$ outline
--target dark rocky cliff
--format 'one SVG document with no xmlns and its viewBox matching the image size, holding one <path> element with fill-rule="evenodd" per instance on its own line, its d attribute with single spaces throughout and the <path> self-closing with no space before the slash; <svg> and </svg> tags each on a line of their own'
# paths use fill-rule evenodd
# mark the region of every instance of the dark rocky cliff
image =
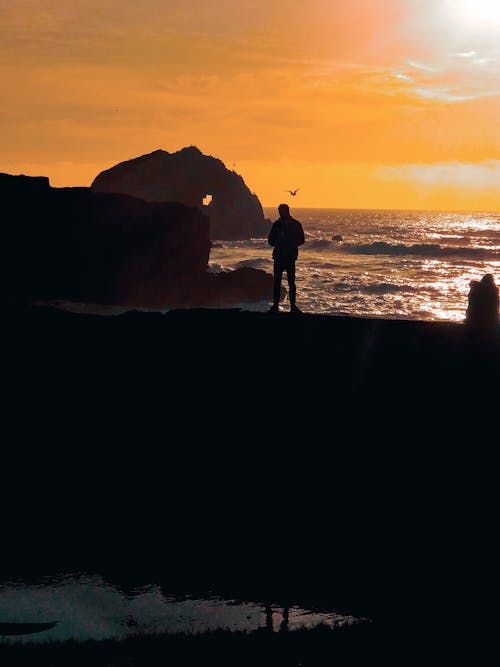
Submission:
<svg viewBox="0 0 500 667">
<path fill-rule="evenodd" d="M 149 203 L 124 195 L 92 193 L 88 188 L 51 188 L 47 179 L 0 174 L 0 195 L 3 205 L 9 212 L 3 230 L 2 288 L 7 298 L 66 298 L 96 301 L 102 303 L 125 303 L 146 304 L 164 298 L 173 280 L 181 280 L 186 276 L 201 274 L 206 270 L 209 255 L 208 218 L 197 210 L 175 203 Z"/>
<path fill-rule="evenodd" d="M 195 147 L 187 147 L 175 153 L 170 153 L 160 150 L 120 163 L 98 175 L 91 186 L 94 192 L 112 192 L 128 194 L 149 201 L 174 201 L 203 209 L 210 217 L 211 239 L 240 239 L 267 236 L 269 232 L 269 222 L 265 220 L 262 207 L 256 195 L 252 193 L 238 174 L 227 169 L 221 160 L 205 155 Z M 203 206 L 203 199 L 208 195 L 213 195 L 210 205 Z"/>
<path fill-rule="evenodd" d="M 4 300 L 65 299 L 140 307 L 171 307 L 221 305 L 272 298 L 272 277 L 264 272 L 251 269 L 216 275 L 206 273 L 210 249 L 208 217 L 199 209 L 176 202 L 149 202 L 124 194 L 98 193 L 86 188 L 51 188 L 47 178 L 0 174 L 0 196 L 4 210 L 8 212 L 3 224 L 2 287 Z"/>
</svg>

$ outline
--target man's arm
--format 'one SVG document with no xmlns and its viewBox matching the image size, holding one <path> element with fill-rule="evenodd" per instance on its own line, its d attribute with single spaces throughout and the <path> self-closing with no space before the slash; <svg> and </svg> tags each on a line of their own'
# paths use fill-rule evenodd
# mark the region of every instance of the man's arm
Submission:
<svg viewBox="0 0 500 667">
<path fill-rule="evenodd" d="M 278 235 L 277 222 L 274 222 L 271 229 L 270 234 L 269 232 L 268 243 L 272 246 L 276 246 L 278 242 Z"/>
<path fill-rule="evenodd" d="M 299 246 L 304 244 L 305 240 L 304 232 L 303 229 L 302 225 L 299 221 L 297 231 L 298 231 L 297 238 L 297 245 Z"/>
</svg>

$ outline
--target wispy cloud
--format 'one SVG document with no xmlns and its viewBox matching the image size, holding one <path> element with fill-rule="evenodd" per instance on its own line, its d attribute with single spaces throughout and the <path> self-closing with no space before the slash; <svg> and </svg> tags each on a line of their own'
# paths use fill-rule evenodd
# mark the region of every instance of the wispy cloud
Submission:
<svg viewBox="0 0 500 667">
<path fill-rule="evenodd" d="M 414 81 L 414 77 L 408 75 L 400 72 L 398 72 L 393 74 L 393 77 L 398 80 L 406 82 L 412 82 Z"/>
<path fill-rule="evenodd" d="M 469 59 L 473 58 L 478 55 L 476 51 L 468 51 L 466 52 L 452 53 L 451 52 L 450 57 L 455 58 Z"/>
<path fill-rule="evenodd" d="M 500 160 L 489 160 L 479 163 L 472 163 L 452 162 L 428 164 L 408 164 L 385 166 L 379 169 L 378 176 L 385 180 L 405 181 L 411 183 L 416 183 L 426 187 L 454 186 L 459 188 L 474 189 L 478 190 L 493 188 L 497 188 L 500 181 Z"/>
<path fill-rule="evenodd" d="M 412 92 L 417 95 L 425 99 L 451 103 L 456 102 L 461 102 L 474 99 L 474 95 L 465 95 L 455 94 L 446 89 L 434 88 L 414 88 Z"/>
<path fill-rule="evenodd" d="M 500 95 L 500 71 L 498 67 L 498 57 L 499 53 L 495 50 L 490 49 L 483 53 L 477 50 L 460 51 L 448 53 L 431 63 L 409 59 L 402 65 L 391 72 L 393 78 L 405 86 L 400 91 L 427 101 L 452 104 Z M 411 87 L 407 84 L 416 84 Z M 391 89 L 391 95 L 395 90 Z"/>
<path fill-rule="evenodd" d="M 407 63 L 408 66 L 414 69 L 429 73 L 436 73 L 440 71 L 440 68 L 432 65 L 425 64 L 411 60 L 408 60 Z"/>
</svg>

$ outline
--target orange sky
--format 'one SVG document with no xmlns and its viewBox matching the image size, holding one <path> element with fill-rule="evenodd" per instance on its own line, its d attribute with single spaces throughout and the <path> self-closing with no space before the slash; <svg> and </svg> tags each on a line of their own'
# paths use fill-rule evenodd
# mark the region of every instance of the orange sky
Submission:
<svg viewBox="0 0 500 667">
<path fill-rule="evenodd" d="M 219 158 L 240 173 L 265 206 L 287 201 L 286 189 L 300 187 L 294 206 L 410 208 L 500 209 L 500 0 L 221 0 L 0 0 L 0 139 L 1 149 L 0 171 L 50 176 L 52 185 L 89 185 L 96 173 L 116 163 L 160 148 L 172 152 L 191 144 Z"/>
</svg>

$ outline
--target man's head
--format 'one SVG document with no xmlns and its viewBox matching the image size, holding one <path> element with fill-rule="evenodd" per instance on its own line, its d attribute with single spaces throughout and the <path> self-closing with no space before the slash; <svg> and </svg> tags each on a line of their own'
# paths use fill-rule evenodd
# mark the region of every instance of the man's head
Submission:
<svg viewBox="0 0 500 667">
<path fill-rule="evenodd" d="M 485 274 L 482 278 L 480 282 L 481 282 L 481 284 L 489 286 L 489 287 L 496 286 L 495 283 L 493 274 Z"/>
<path fill-rule="evenodd" d="M 279 205 L 278 210 L 280 217 L 290 217 L 290 212 L 288 204 L 284 204 L 284 203 Z"/>
</svg>

